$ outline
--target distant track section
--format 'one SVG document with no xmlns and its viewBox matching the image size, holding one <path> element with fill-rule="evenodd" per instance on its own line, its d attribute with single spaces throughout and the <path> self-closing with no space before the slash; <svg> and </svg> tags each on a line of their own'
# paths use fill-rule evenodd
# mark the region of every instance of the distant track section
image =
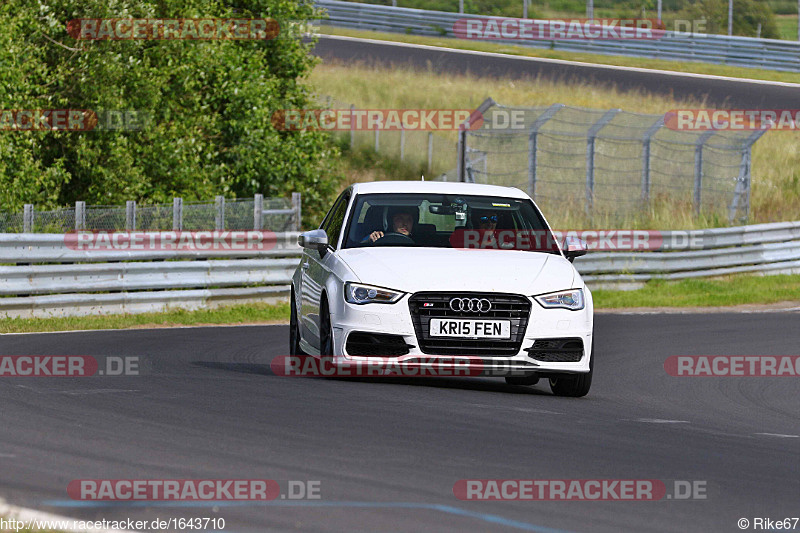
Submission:
<svg viewBox="0 0 800 533">
<path fill-rule="evenodd" d="M 438 72 L 519 79 L 540 77 L 548 79 L 583 82 L 616 87 L 623 90 L 644 90 L 658 94 L 672 95 L 677 98 L 705 99 L 708 105 L 744 108 L 800 108 L 800 84 L 756 80 L 597 64 L 510 55 L 341 36 L 321 35 L 313 53 L 327 62 L 408 65 L 418 68 L 431 68 Z"/>
</svg>

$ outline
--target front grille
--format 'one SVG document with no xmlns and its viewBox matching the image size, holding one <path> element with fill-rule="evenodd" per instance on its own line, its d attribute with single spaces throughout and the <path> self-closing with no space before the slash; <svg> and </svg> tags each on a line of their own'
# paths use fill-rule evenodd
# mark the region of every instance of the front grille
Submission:
<svg viewBox="0 0 800 533">
<path fill-rule="evenodd" d="M 442 355 L 512 356 L 519 352 L 528 322 L 531 308 L 530 300 L 522 296 L 507 294 L 466 292 L 448 293 L 420 292 L 413 295 L 409 300 L 410 311 L 420 349 L 425 354 Z M 429 335 L 431 318 L 508 319 L 511 324 L 511 339 L 477 339 L 446 337 L 433 337 Z M 486 298 L 492 305 L 491 310 L 487 312 L 458 312 L 451 310 L 449 303 L 451 299 L 456 297 L 465 298 Z"/>
<path fill-rule="evenodd" d="M 346 350 L 349 355 L 356 356 L 368 356 L 385 357 L 400 356 L 408 354 L 410 346 L 406 344 L 402 336 L 397 335 L 360 332 L 355 331 L 349 334 L 346 345 Z"/>
<path fill-rule="evenodd" d="M 555 338 L 553 339 L 544 339 L 536 340 L 532 346 L 526 349 L 531 358 L 544 362 L 579 362 L 583 356 L 583 341 L 579 338 Z"/>
</svg>

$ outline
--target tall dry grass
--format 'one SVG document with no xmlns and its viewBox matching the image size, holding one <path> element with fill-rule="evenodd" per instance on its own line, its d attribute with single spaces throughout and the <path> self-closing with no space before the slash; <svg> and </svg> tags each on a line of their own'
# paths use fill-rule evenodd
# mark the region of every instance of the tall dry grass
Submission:
<svg viewBox="0 0 800 533">
<path fill-rule="evenodd" d="M 509 106 L 545 106 L 555 103 L 599 109 L 619 108 L 631 112 L 661 114 L 673 108 L 709 108 L 704 100 L 676 99 L 643 91 L 624 91 L 611 87 L 601 87 L 586 82 L 567 79 L 555 81 L 536 78 L 517 80 L 480 77 L 467 73 L 460 76 L 439 74 L 432 68 L 421 70 L 408 67 L 320 64 L 311 75 L 310 81 L 320 95 L 329 95 L 339 101 L 352 103 L 361 108 L 475 108 L 489 95 L 497 102 Z M 800 220 L 800 131 L 773 131 L 765 134 L 754 146 L 752 152 L 752 188 L 749 223 Z M 595 216 L 588 221 L 581 207 L 546 213 L 552 225 L 562 227 L 625 227 L 667 229 L 685 229 L 723 226 L 728 223 L 724 217 L 695 216 L 690 202 L 655 197 L 648 209 L 621 219 L 612 214 Z M 389 178 L 392 174 L 384 171 L 372 173 L 361 167 L 358 181 Z M 437 136 L 456 142 L 456 132 L 437 132 Z M 406 179 L 408 172 L 399 176 Z"/>
</svg>

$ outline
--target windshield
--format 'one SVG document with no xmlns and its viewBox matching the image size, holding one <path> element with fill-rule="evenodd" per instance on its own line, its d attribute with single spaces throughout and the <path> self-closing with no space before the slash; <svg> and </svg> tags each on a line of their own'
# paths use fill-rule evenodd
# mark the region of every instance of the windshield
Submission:
<svg viewBox="0 0 800 533">
<path fill-rule="evenodd" d="M 506 249 L 545 252 L 559 254 L 558 248 L 541 215 L 530 200 L 489 196 L 431 194 L 366 194 L 358 196 L 348 224 L 344 248 L 391 246 L 458 248 Z"/>
</svg>

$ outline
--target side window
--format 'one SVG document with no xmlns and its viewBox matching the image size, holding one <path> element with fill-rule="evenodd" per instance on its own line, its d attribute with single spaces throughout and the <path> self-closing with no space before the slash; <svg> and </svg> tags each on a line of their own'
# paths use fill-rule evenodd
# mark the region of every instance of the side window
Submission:
<svg viewBox="0 0 800 533">
<path fill-rule="evenodd" d="M 324 220 L 321 229 L 325 230 L 330 244 L 335 248 L 344 223 L 344 219 L 350 196 L 349 191 L 342 194 Z"/>
</svg>

